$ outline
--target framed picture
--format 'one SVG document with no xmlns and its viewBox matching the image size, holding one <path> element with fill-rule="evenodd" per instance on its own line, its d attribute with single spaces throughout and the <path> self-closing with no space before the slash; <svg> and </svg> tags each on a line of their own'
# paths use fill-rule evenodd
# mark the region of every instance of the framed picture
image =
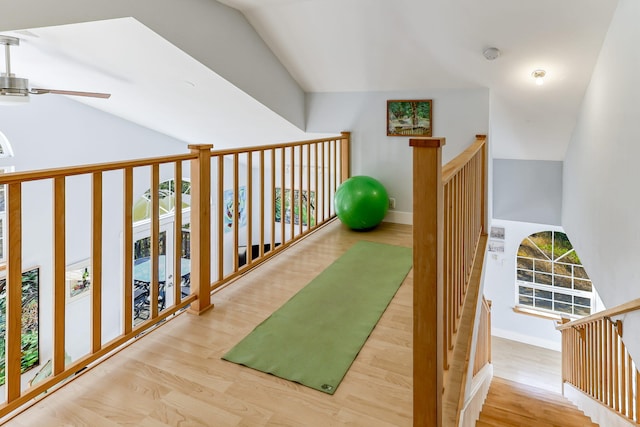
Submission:
<svg viewBox="0 0 640 427">
<path fill-rule="evenodd" d="M 22 310 L 21 347 L 22 351 L 21 358 L 21 372 L 23 373 L 35 367 L 39 362 L 39 268 L 35 267 L 22 272 Z M 7 282 L 6 277 L 0 277 L 0 342 L 4 343 L 6 338 L 6 308 Z M 5 384 L 5 345 L 0 345 L 0 385 Z"/>
<path fill-rule="evenodd" d="M 92 280 L 91 271 L 90 259 L 86 259 L 67 266 L 66 269 L 65 279 L 66 285 L 66 302 L 69 303 L 88 295 L 90 294 Z"/>
<path fill-rule="evenodd" d="M 505 245 L 504 241 L 496 240 L 489 240 L 488 245 L 488 252 L 491 252 L 504 253 L 505 249 Z"/>
<path fill-rule="evenodd" d="M 504 240 L 505 238 L 505 228 L 503 227 L 498 227 L 492 226 L 490 230 L 490 238 L 493 239 L 497 239 Z"/>
<path fill-rule="evenodd" d="M 291 189 L 285 189 L 283 201 L 282 188 L 276 186 L 275 191 L 275 222 L 282 222 L 283 212 L 284 214 L 284 224 L 290 224 L 292 216 L 295 225 L 299 225 L 302 216 L 302 226 L 315 225 L 315 191 L 308 192 L 307 190 L 302 190 L 302 200 L 300 200 L 300 190 L 294 189 L 294 196 L 292 201 L 291 194 Z M 309 204 L 310 212 L 306 212 Z M 292 203 L 293 205 L 293 216 L 292 213 Z M 301 207 L 302 212 L 299 211 Z"/>
<path fill-rule="evenodd" d="M 432 100 L 387 100 L 387 136 L 423 136 L 432 137 Z"/>
<path fill-rule="evenodd" d="M 225 190 L 223 194 L 223 203 L 224 210 L 223 214 L 224 224 L 224 232 L 227 233 L 231 231 L 233 226 L 234 213 L 233 200 L 233 190 Z M 239 192 L 237 201 L 238 205 L 239 227 L 243 227 L 247 225 L 246 198 L 246 186 L 241 186 L 238 190 Z"/>
</svg>

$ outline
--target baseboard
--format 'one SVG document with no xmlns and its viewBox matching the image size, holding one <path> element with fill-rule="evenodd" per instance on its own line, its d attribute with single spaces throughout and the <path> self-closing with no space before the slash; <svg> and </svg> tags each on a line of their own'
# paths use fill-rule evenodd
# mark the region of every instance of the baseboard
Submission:
<svg viewBox="0 0 640 427">
<path fill-rule="evenodd" d="M 389 210 L 383 221 L 386 222 L 401 224 L 412 225 L 413 223 L 413 212 L 406 212 L 391 210 Z"/>
<path fill-rule="evenodd" d="M 469 396 L 466 401 L 460 415 L 459 427 L 475 427 L 476 422 L 479 418 L 485 400 L 488 393 L 493 375 L 493 364 L 487 364 L 473 377 L 471 384 L 471 390 Z"/>
<path fill-rule="evenodd" d="M 498 337 L 536 346 L 545 348 L 556 351 L 561 351 L 561 344 L 560 340 L 556 341 L 549 340 L 533 337 L 528 335 L 515 332 L 498 328 L 492 327 L 491 334 Z"/>
<path fill-rule="evenodd" d="M 614 427 L 634 427 L 637 425 L 594 399 L 577 388 L 570 384 L 565 382 L 563 385 L 563 392 L 564 396 L 586 414 L 595 423 L 601 426 Z"/>
</svg>

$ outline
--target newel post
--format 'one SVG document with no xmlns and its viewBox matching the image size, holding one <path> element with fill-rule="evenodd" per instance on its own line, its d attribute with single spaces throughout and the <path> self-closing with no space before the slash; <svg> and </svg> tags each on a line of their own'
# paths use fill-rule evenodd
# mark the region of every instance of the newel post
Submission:
<svg viewBox="0 0 640 427">
<path fill-rule="evenodd" d="M 211 266 L 211 153 L 213 145 L 205 144 L 201 145 L 188 145 L 192 153 L 198 153 L 198 158 L 191 161 L 191 268 L 191 293 L 197 294 L 197 299 L 190 306 L 188 312 L 199 315 L 213 307 L 210 300 Z"/>
<path fill-rule="evenodd" d="M 418 427 L 432 426 L 442 427 L 443 363 L 443 288 L 444 208 L 442 174 L 442 148 L 445 144 L 445 138 L 410 138 L 410 145 L 413 149 L 413 264 L 414 272 L 413 319 L 413 426 Z"/>
</svg>

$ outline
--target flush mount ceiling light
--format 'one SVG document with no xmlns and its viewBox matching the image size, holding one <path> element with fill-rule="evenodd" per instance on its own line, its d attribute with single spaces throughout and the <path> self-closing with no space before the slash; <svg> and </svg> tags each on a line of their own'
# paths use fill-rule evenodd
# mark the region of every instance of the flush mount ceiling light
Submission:
<svg viewBox="0 0 640 427">
<path fill-rule="evenodd" d="M 541 69 L 538 69 L 533 71 L 531 75 L 535 79 L 536 85 L 541 86 L 539 85 L 543 85 L 544 81 L 544 77 L 546 76 L 546 71 Z"/>
<path fill-rule="evenodd" d="M 486 49 L 483 52 L 484 57 L 488 60 L 494 60 L 499 57 L 501 53 L 499 49 L 494 47 L 490 47 Z"/>
</svg>

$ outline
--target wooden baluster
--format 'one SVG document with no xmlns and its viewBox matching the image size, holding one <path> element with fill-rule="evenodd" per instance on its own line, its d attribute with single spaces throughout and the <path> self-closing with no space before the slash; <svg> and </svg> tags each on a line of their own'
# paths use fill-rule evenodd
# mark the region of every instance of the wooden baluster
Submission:
<svg viewBox="0 0 640 427">
<path fill-rule="evenodd" d="M 123 328 L 125 336 L 131 332 L 133 324 L 133 168 L 128 167 L 123 170 L 123 274 Z"/>
<path fill-rule="evenodd" d="M 341 159 L 341 182 L 343 182 L 349 178 L 351 173 L 350 168 L 350 148 L 351 132 L 341 132 L 342 137 L 340 146 L 341 148 L 340 161 Z"/>
<path fill-rule="evenodd" d="M 253 197 L 254 193 L 253 188 L 253 152 L 247 152 L 247 162 L 246 166 L 247 170 L 246 203 L 247 220 L 246 231 L 246 246 L 247 250 L 246 261 L 248 266 L 252 264 L 253 260 L 252 252 L 253 240 Z"/>
<path fill-rule="evenodd" d="M 272 252 L 275 248 L 276 220 L 276 152 L 274 148 L 271 151 L 271 244 L 270 249 Z M 285 189 L 281 188 L 281 204 L 280 208 L 281 212 L 281 225 L 283 221 L 284 191 Z"/>
<path fill-rule="evenodd" d="M 634 375 L 633 362 L 629 353 L 627 351 L 627 376 L 625 381 L 625 385 L 627 388 L 627 417 L 633 419 L 634 413 L 634 404 L 633 383 Z"/>
<path fill-rule="evenodd" d="M 451 246 L 444 243 L 443 262 L 443 300 L 446 314 L 450 296 L 449 285 L 451 269 L 450 268 L 450 262 L 449 247 Z M 450 321 L 449 316 L 445 314 L 443 318 L 443 370 L 449 370 L 448 353 L 451 343 L 451 338 L 449 333 L 450 329 Z M 444 199 L 443 203 L 444 207 L 444 227 L 445 243 L 450 237 L 449 233 L 450 225 L 450 217 L 449 194 L 450 186 L 445 183 L 443 194 Z"/>
<path fill-rule="evenodd" d="M 20 377 L 21 369 L 21 350 L 22 284 L 22 228 L 21 183 L 9 183 L 6 190 L 9 209 L 7 210 L 8 222 L 8 240 L 6 298 L 6 325 L 5 344 L 6 348 L 5 359 L 5 395 L 8 404 L 20 397 L 21 391 Z"/>
<path fill-rule="evenodd" d="M 287 184 L 286 186 L 285 165 L 286 161 L 285 148 L 281 148 L 281 165 L 280 163 L 281 170 L 280 172 L 281 182 L 281 240 L 282 244 L 286 243 L 285 232 L 286 227 L 285 223 L 286 213 L 286 194 Z M 292 190 L 289 195 L 292 199 L 293 195 Z M 294 206 L 293 205 L 290 201 L 290 206 Z"/>
<path fill-rule="evenodd" d="M 312 214 L 312 206 L 311 202 L 312 198 L 311 172 L 311 145 L 306 145 L 307 149 L 306 151 L 307 155 L 306 159 L 307 169 L 306 182 L 307 180 L 307 203 L 306 207 L 307 217 L 307 232 L 308 232 L 315 228 L 312 222 L 312 217 L 316 216 Z"/>
<path fill-rule="evenodd" d="M 218 273 L 218 281 L 221 281 L 225 277 L 224 270 L 224 216 L 226 215 L 224 203 L 224 155 L 218 155 L 217 158 L 218 162 L 217 171 L 217 194 L 218 218 L 217 223 L 218 229 L 217 233 L 218 253 L 217 267 Z M 192 218 L 192 223 L 194 222 Z"/>
<path fill-rule="evenodd" d="M 178 161 L 174 164 L 174 237 L 174 257 L 173 264 L 174 276 L 173 283 L 174 281 L 173 291 L 175 304 L 181 303 L 182 295 L 182 260 L 183 256 L 182 251 L 183 242 L 182 235 L 182 224 L 183 220 L 182 209 L 182 162 Z"/>
<path fill-rule="evenodd" d="M 232 229 L 232 244 L 231 248 L 232 262 L 232 273 L 238 271 L 238 255 L 240 219 L 239 204 L 239 156 L 237 152 L 232 155 L 232 163 L 233 167 L 232 172 Z M 247 257 L 250 257 L 250 245 L 248 248 Z"/>
<path fill-rule="evenodd" d="M 90 277 L 92 290 L 91 293 L 91 343 L 92 353 L 97 353 L 102 347 L 102 267 L 103 217 L 102 213 L 103 197 L 102 185 L 103 181 L 102 172 L 96 172 L 92 174 L 92 208 L 91 206 L 92 217 L 91 270 Z"/>
<path fill-rule="evenodd" d="M 296 169 L 295 160 L 295 155 L 296 147 L 290 147 L 290 173 L 291 191 L 290 198 L 291 196 L 290 205 L 291 212 L 290 217 L 290 240 L 294 240 L 295 236 L 295 210 L 296 204 L 295 193 L 297 189 L 295 177 L 295 167 Z"/>
<path fill-rule="evenodd" d="M 53 182 L 53 210 L 54 214 L 53 219 L 53 262 L 54 266 L 53 313 L 53 374 L 58 375 L 64 371 L 65 363 L 65 325 L 66 317 L 65 312 L 66 300 L 66 282 L 65 278 L 66 272 L 66 263 L 65 259 L 66 245 L 66 215 L 65 206 L 66 202 L 65 181 L 65 177 L 56 177 Z"/>
<path fill-rule="evenodd" d="M 613 406 L 614 410 L 619 411 L 620 407 L 619 400 L 620 400 L 619 379 L 620 372 L 619 359 L 618 352 L 619 354 L 619 338 L 612 323 L 610 326 L 613 338 L 613 361 L 612 365 L 613 369 L 613 392 L 614 404 Z"/>
<path fill-rule="evenodd" d="M 265 233 L 266 226 L 265 221 L 265 174 L 266 172 L 265 167 L 265 150 L 259 150 L 259 168 L 260 172 L 259 177 L 259 186 L 260 190 L 259 209 L 260 220 L 259 257 L 264 257 Z"/>
<path fill-rule="evenodd" d="M 151 177 L 150 194 L 151 208 L 150 263 L 150 293 L 149 297 L 150 301 L 150 319 L 158 317 L 159 281 L 159 193 L 159 165 L 155 164 L 151 166 Z"/>
</svg>

